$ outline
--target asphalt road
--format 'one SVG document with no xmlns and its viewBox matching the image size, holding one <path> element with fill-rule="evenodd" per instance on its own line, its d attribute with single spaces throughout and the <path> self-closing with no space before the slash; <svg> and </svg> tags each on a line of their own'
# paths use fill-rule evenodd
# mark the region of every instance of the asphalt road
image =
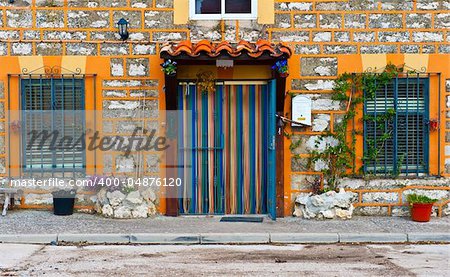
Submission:
<svg viewBox="0 0 450 277">
<path fill-rule="evenodd" d="M 241 276 L 387 276 L 450 276 L 450 245 L 328 245 L 248 245 L 242 246 L 232 245 L 158 246 L 129 245 L 65 246 L 56 246 L 0 244 L 0 276 L 159 276 L 183 276 L 206 275 Z"/>
</svg>

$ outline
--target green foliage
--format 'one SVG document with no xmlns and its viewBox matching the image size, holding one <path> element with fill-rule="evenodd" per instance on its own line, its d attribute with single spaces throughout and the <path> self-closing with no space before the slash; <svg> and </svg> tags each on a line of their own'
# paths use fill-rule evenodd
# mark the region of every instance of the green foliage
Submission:
<svg viewBox="0 0 450 277">
<path fill-rule="evenodd" d="M 353 74 L 345 73 L 337 77 L 333 90 L 332 100 L 339 101 L 346 101 L 348 105 L 341 124 L 336 125 L 333 132 L 328 132 L 320 136 L 316 142 L 316 147 L 327 137 L 333 137 L 338 143 L 327 144 L 323 151 L 314 150 L 310 152 L 309 166 L 318 161 L 322 161 L 326 163 L 322 171 L 326 184 L 330 190 L 334 190 L 337 186 L 340 178 L 346 176 L 348 170 L 351 169 L 353 176 L 357 174 L 354 166 L 354 162 L 356 158 L 356 135 L 361 134 L 361 132 L 354 130 L 348 131 L 348 124 L 356 117 L 356 108 L 366 100 L 375 98 L 377 90 L 386 85 L 399 73 L 403 71 L 403 67 L 398 67 L 389 63 L 381 73 L 366 72 L 361 74 Z M 384 132 L 376 141 L 366 141 L 367 148 L 363 158 L 363 162 L 373 161 L 377 157 L 387 140 L 391 138 L 392 132 L 387 128 L 387 122 L 395 116 L 395 109 L 388 109 L 385 114 L 381 114 L 376 117 L 365 115 L 362 120 L 369 121 L 375 121 L 378 128 Z M 352 141 L 347 141 L 349 133 Z M 364 92 L 366 99 L 361 93 Z"/>
<path fill-rule="evenodd" d="M 430 204 L 434 203 L 438 201 L 438 199 L 436 199 L 430 198 L 424 195 L 420 195 L 415 193 L 411 194 L 410 193 L 407 197 L 407 201 L 411 204 L 417 203 L 420 204 Z"/>
</svg>

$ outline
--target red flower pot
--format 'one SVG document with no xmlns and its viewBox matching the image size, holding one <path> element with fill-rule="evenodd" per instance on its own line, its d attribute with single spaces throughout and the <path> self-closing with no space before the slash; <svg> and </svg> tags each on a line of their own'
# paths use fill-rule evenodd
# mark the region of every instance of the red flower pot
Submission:
<svg viewBox="0 0 450 277">
<path fill-rule="evenodd" d="M 415 203 L 413 204 L 412 205 L 411 212 L 411 216 L 413 221 L 422 222 L 426 222 L 430 221 L 431 214 L 433 205 L 432 203 L 430 204 L 423 204 Z"/>
</svg>

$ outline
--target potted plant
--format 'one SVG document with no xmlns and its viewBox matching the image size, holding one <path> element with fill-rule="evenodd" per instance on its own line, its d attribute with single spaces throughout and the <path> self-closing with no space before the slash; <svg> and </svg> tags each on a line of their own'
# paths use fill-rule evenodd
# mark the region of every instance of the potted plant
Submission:
<svg viewBox="0 0 450 277">
<path fill-rule="evenodd" d="M 273 71 L 278 73 L 281 78 L 287 78 L 289 75 L 289 70 L 288 63 L 286 59 L 282 59 L 284 60 L 278 60 L 272 67 L 272 69 Z"/>
<path fill-rule="evenodd" d="M 170 60 L 167 60 L 163 63 L 161 65 L 162 69 L 161 69 L 166 75 L 171 76 L 175 76 L 177 71 L 177 62 L 173 61 L 169 59 Z"/>
<path fill-rule="evenodd" d="M 423 195 L 415 194 L 409 194 L 407 197 L 407 201 L 409 202 L 411 213 L 411 217 L 413 221 L 422 222 L 426 222 L 430 221 L 430 220 L 433 204 L 438 201 L 437 199 L 433 199 Z"/>
<path fill-rule="evenodd" d="M 53 204 L 54 214 L 57 215 L 71 215 L 73 214 L 75 199 L 76 194 L 76 190 L 75 189 L 71 189 L 69 190 L 60 190 L 52 192 L 53 198 Z"/>
</svg>

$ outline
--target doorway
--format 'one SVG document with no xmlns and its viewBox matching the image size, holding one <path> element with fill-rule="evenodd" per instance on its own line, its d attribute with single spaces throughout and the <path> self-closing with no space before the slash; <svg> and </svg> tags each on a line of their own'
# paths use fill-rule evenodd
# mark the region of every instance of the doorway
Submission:
<svg viewBox="0 0 450 277">
<path fill-rule="evenodd" d="M 178 177 L 182 179 L 183 186 L 178 190 L 179 196 L 179 214 L 268 214 L 274 219 L 276 215 L 275 174 L 275 127 L 276 89 L 275 80 L 269 81 L 231 81 L 218 83 L 214 92 L 210 93 L 205 93 L 199 90 L 195 83 L 180 83 L 178 87 L 178 108 L 179 112 L 178 121 Z"/>
</svg>

